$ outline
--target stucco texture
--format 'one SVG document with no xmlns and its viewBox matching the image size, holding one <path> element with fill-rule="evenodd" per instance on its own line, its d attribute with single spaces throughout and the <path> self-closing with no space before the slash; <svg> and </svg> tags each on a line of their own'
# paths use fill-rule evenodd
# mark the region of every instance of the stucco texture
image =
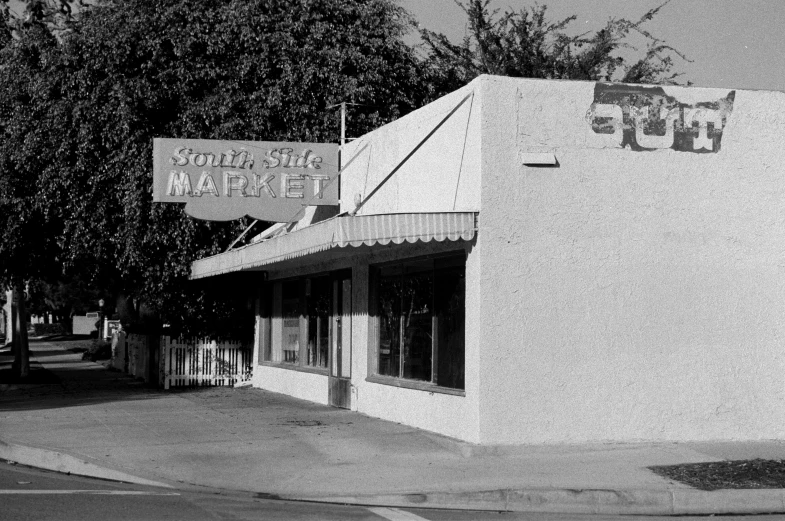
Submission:
<svg viewBox="0 0 785 521">
<path fill-rule="evenodd" d="M 311 373 L 267 365 L 255 365 L 252 381 L 252 386 L 317 403 L 328 405 L 328 379 L 326 375 Z"/>
<path fill-rule="evenodd" d="M 480 435 L 481 443 L 546 443 L 600 441 L 742 439 L 785 438 L 785 265 L 783 152 L 785 97 L 782 93 L 736 91 L 733 109 L 723 128 L 721 149 L 715 153 L 621 148 L 613 138 L 593 132 L 586 115 L 594 100 L 596 84 L 481 77 L 482 177 L 480 224 Z M 727 95 L 730 90 L 666 88 L 668 95 L 698 103 Z M 559 163 L 553 167 L 522 165 L 511 151 L 552 152 Z"/>
<path fill-rule="evenodd" d="M 343 152 L 343 169 L 340 176 L 341 190 L 341 212 L 353 212 L 357 201 L 364 201 L 378 185 L 382 187 L 360 208 L 359 215 L 394 213 L 426 212 L 479 211 L 480 194 L 480 165 L 479 94 L 473 83 L 400 119 L 348 143 Z M 397 168 L 396 173 L 383 184 L 383 180 Z"/>
</svg>

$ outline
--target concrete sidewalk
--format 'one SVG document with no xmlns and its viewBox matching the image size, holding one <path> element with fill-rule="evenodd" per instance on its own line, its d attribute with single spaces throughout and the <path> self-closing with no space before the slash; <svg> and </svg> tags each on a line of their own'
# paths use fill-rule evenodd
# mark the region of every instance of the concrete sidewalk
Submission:
<svg viewBox="0 0 785 521">
<path fill-rule="evenodd" d="M 161 486 L 193 486 L 253 493 L 268 497 L 391 506 L 462 508 L 548 512 L 671 514 L 785 512 L 785 493 L 781 490 L 755 490 L 703 492 L 664 479 L 647 470 L 647 466 L 751 458 L 785 459 L 785 443 L 722 443 L 601 444 L 566 446 L 478 447 L 405 426 L 256 389 L 209 388 L 168 392 L 150 388 L 127 376 L 81 360 L 81 355 L 66 350 L 67 342 L 31 342 L 32 356 L 46 373 L 38 384 L 0 385 L 0 458 L 59 471 Z M 7 351 L 0 351 L 0 369 L 11 362 Z"/>
</svg>

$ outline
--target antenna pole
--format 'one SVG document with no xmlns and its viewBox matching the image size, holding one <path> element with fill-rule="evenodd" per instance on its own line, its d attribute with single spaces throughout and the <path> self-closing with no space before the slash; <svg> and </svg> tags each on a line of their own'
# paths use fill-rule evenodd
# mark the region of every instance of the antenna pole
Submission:
<svg viewBox="0 0 785 521">
<path fill-rule="evenodd" d="M 341 127 L 340 131 L 341 133 L 340 142 L 342 148 L 345 144 L 346 138 L 345 136 L 346 116 L 346 102 L 342 102 L 340 105 L 341 123 Z"/>
</svg>

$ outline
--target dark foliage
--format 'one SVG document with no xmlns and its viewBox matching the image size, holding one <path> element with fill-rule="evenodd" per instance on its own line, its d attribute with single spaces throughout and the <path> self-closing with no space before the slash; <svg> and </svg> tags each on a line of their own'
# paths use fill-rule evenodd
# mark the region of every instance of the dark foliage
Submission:
<svg viewBox="0 0 785 521">
<path fill-rule="evenodd" d="M 748 460 L 727 461 L 648 467 L 654 472 L 666 478 L 675 480 L 696 488 L 709 491 L 724 489 L 748 489 L 785 488 L 785 460 L 752 459 Z"/>
<path fill-rule="evenodd" d="M 339 118 L 327 106 L 344 101 L 355 103 L 348 122 L 355 135 L 367 132 L 419 106 L 426 97 L 418 58 L 402 41 L 409 20 L 399 7 L 389 0 L 136 0 L 116 1 L 104 0 L 54 25 L 33 6 L 26 21 L 17 21 L 4 52 L 0 108 L 0 188 L 4 230 L 0 255 L 1 277 L 43 278 L 65 267 L 112 286 L 136 303 L 130 326 L 159 327 L 165 322 L 181 332 L 212 333 L 230 326 L 208 323 L 241 305 L 243 311 L 249 295 L 238 285 L 231 294 L 187 283 L 192 260 L 222 251 L 248 222 L 213 223 L 189 219 L 178 205 L 151 203 L 153 137 L 336 142 Z"/>
<path fill-rule="evenodd" d="M 488 9 L 489 0 L 471 0 L 465 3 L 455 0 L 467 15 L 468 35 L 459 43 L 453 43 L 444 35 L 424 29 L 420 31 L 432 70 L 436 91 L 444 93 L 460 87 L 481 74 L 488 74 L 517 77 L 603 81 L 619 81 L 633 83 L 674 83 L 679 74 L 673 72 L 674 57 L 685 59 L 683 55 L 645 29 L 645 24 L 659 13 L 668 2 L 649 10 L 638 20 L 612 19 L 599 31 L 571 36 L 567 31 L 575 16 L 558 21 L 548 21 L 546 5 L 537 5 L 517 11 L 507 11 L 503 14 Z M 630 43 L 631 35 L 643 40 L 647 48 L 642 53 Z"/>
<path fill-rule="evenodd" d="M 52 324 L 33 324 L 33 331 L 35 336 L 63 335 L 68 333 L 67 329 L 63 323 L 56 323 Z"/>
<path fill-rule="evenodd" d="M 247 224 L 246 220 L 224 223 L 197 221 L 185 215 L 179 205 L 151 202 L 153 137 L 336 142 L 340 131 L 334 103 L 352 103 L 347 124 L 353 137 L 372 130 L 485 73 L 528 77 L 655 82 L 675 81 L 672 56 L 679 54 L 643 28 L 663 6 L 648 11 L 638 21 L 612 20 L 596 34 L 568 36 L 565 29 L 574 18 L 550 23 L 544 5 L 501 15 L 487 11 L 488 0 L 459 3 L 468 15 L 470 36 L 458 45 L 431 31 L 421 31 L 429 55 L 421 59 L 402 39 L 413 20 L 392 0 L 101 0 L 89 4 L 68 0 L 28 0 L 26 11 L 17 19 L 9 12 L 7 0 L 0 0 L 0 286 L 13 280 L 30 282 L 43 303 L 61 312 L 90 304 L 99 294 L 113 305 L 116 294 L 126 297 L 119 313 L 129 331 L 167 330 L 174 333 L 245 337 L 252 331 L 254 284 L 188 282 L 191 261 L 223 251 Z M 648 45 L 643 55 L 630 61 L 620 56 L 630 35 L 640 35 Z M 80 303 L 66 298 L 67 282 L 82 295 Z"/>
</svg>

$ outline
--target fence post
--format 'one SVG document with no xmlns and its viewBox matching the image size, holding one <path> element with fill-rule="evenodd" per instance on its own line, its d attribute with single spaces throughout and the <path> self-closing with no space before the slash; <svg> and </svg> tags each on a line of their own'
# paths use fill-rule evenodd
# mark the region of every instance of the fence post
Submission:
<svg viewBox="0 0 785 521">
<path fill-rule="evenodd" d="M 171 368 L 170 351 L 171 340 L 169 336 L 162 336 L 160 350 L 161 351 L 162 363 L 163 370 L 159 384 L 163 386 L 166 391 L 170 388 L 170 380 Z"/>
<path fill-rule="evenodd" d="M 211 386 L 230 385 L 249 380 L 251 375 L 250 368 L 252 353 L 247 352 L 242 342 L 232 341 L 220 341 L 203 338 L 181 338 L 173 339 L 168 336 L 158 338 L 160 373 L 162 387 L 167 390 L 179 386 Z"/>
</svg>

